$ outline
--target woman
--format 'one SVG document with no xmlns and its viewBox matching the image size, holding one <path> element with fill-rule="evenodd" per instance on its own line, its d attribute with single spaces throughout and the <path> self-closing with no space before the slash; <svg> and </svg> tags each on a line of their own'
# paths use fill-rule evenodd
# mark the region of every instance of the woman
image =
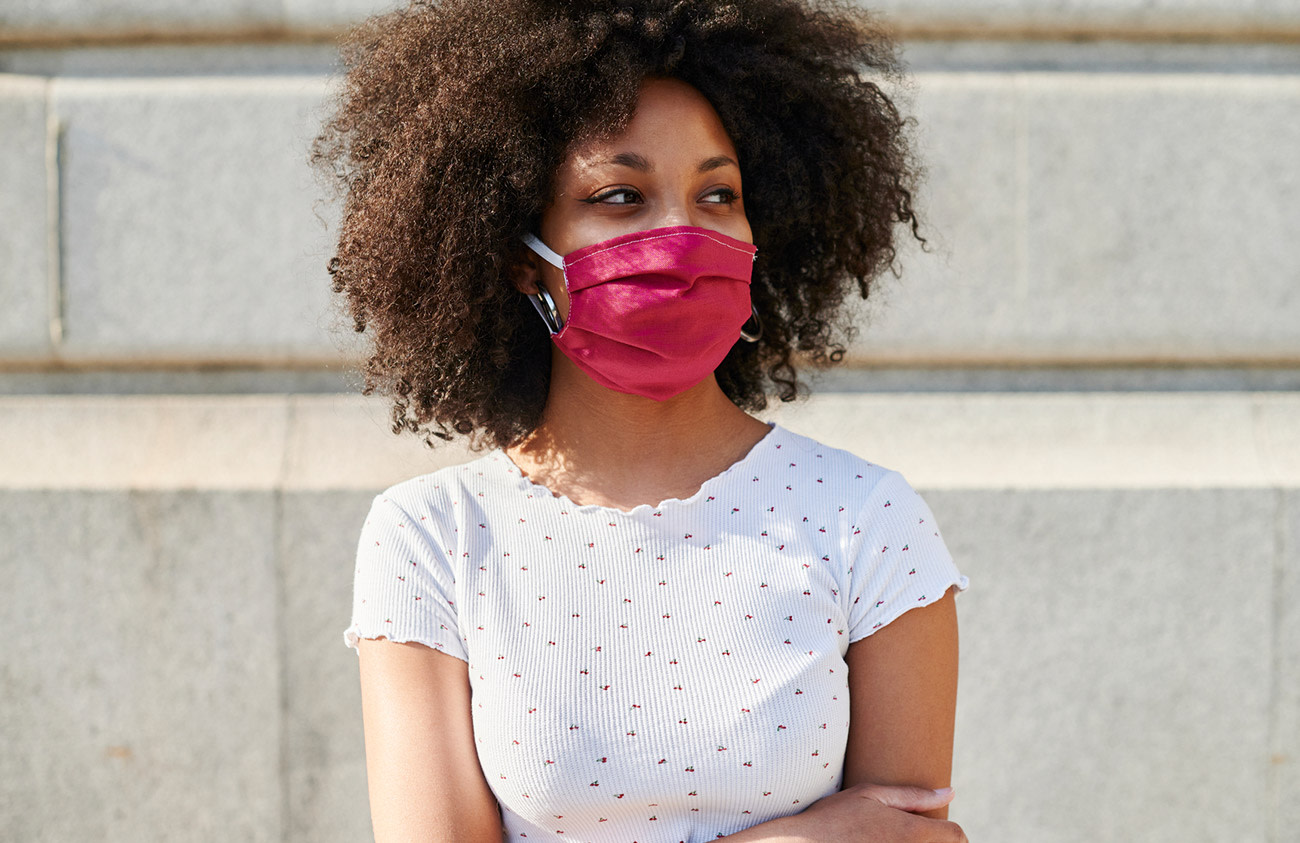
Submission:
<svg viewBox="0 0 1300 843">
<path fill-rule="evenodd" d="M 912 222 L 906 148 L 893 105 L 860 71 L 897 76 L 891 44 L 849 6 L 799 2 L 553 3 L 485 1 L 423 4 L 371 21 L 351 38 L 342 107 L 318 142 L 318 160 L 335 165 L 348 193 L 338 252 L 330 267 L 359 329 L 374 332 L 365 388 L 394 395 L 394 428 L 493 447 L 476 461 L 402 481 L 375 498 L 358 546 L 353 619 L 344 639 L 359 652 L 371 807 L 377 840 L 801 840 L 964 841 L 947 817 L 957 655 L 953 593 L 965 587 L 923 502 L 898 474 L 751 416 L 773 385 L 784 401 L 796 397 L 795 352 L 817 363 L 839 359 L 835 320 L 849 277 L 865 297 L 870 279 L 892 262 L 894 223 Z"/>
</svg>

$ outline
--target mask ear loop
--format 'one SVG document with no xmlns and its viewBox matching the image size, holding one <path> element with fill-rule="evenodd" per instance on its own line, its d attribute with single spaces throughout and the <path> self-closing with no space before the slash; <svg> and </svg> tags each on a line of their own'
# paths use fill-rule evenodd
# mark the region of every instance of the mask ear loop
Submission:
<svg viewBox="0 0 1300 843">
<path fill-rule="evenodd" d="M 535 294 L 526 294 L 541 317 L 551 335 L 559 333 L 563 327 L 563 322 L 553 299 L 545 287 L 538 285 L 539 292 Z M 564 267 L 563 258 L 547 246 L 538 238 L 530 232 L 525 232 L 520 238 L 528 247 L 545 260 L 563 271 Z"/>
<path fill-rule="evenodd" d="M 521 237 L 522 241 L 531 249 L 541 257 L 553 265 L 562 270 L 564 269 L 564 264 L 562 256 L 555 252 L 547 246 L 538 238 L 530 232 L 525 232 Z"/>
<path fill-rule="evenodd" d="M 745 331 L 743 324 L 740 331 L 740 338 L 745 341 L 752 343 L 756 342 L 761 338 L 763 330 L 761 321 L 757 313 L 755 306 L 751 303 L 751 307 L 752 317 L 756 327 L 756 331 L 752 333 Z"/>
<path fill-rule="evenodd" d="M 563 323 L 553 299 L 545 287 L 538 285 L 539 292 L 535 294 L 526 294 L 534 307 L 542 318 L 550 334 L 555 335 L 563 328 Z"/>
</svg>

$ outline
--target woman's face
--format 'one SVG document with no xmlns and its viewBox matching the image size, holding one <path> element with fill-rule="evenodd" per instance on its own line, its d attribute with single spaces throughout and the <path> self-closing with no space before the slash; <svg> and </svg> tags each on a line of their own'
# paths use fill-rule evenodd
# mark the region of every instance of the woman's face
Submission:
<svg viewBox="0 0 1300 843">
<path fill-rule="evenodd" d="M 640 90 L 636 111 L 625 132 L 611 139 L 575 146 L 557 172 L 555 196 L 540 220 L 539 238 L 560 255 L 621 234 L 674 225 L 689 225 L 715 230 L 746 242 L 754 242 L 741 197 L 741 175 L 735 149 L 711 104 L 697 89 L 677 79 L 647 79 Z M 562 316 L 567 319 L 569 302 L 562 271 L 530 252 L 517 282 L 525 292 L 535 292 L 530 286 L 539 283 L 552 295 Z"/>
</svg>

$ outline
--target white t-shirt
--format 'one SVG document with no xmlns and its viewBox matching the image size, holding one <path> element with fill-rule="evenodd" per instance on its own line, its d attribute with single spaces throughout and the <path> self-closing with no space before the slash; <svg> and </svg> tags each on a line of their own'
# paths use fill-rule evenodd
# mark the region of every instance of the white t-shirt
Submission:
<svg viewBox="0 0 1300 843">
<path fill-rule="evenodd" d="M 502 451 L 396 484 L 375 499 L 359 540 L 349 647 L 362 637 L 421 643 L 466 661 L 471 684 L 473 728 L 482 772 L 498 800 L 508 839 L 642 843 L 710 840 L 804 808 L 839 789 L 850 714 L 845 654 L 850 643 L 968 583 L 953 564 L 930 510 L 900 474 L 776 426 L 745 456 L 690 497 L 623 510 L 595 505 L 580 506 L 529 481 Z"/>
</svg>

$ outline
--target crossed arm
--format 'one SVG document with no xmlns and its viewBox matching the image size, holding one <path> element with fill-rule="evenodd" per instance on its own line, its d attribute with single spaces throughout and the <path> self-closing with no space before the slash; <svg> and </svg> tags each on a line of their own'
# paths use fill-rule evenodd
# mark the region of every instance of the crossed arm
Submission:
<svg viewBox="0 0 1300 843">
<path fill-rule="evenodd" d="M 954 594 L 951 588 L 948 594 L 928 606 L 910 610 L 870 636 L 850 645 L 846 658 L 849 669 L 851 716 L 844 768 L 844 787 L 865 783 L 943 788 L 950 785 L 958 670 L 958 636 Z M 924 815 L 946 819 L 947 806 Z"/>
</svg>

